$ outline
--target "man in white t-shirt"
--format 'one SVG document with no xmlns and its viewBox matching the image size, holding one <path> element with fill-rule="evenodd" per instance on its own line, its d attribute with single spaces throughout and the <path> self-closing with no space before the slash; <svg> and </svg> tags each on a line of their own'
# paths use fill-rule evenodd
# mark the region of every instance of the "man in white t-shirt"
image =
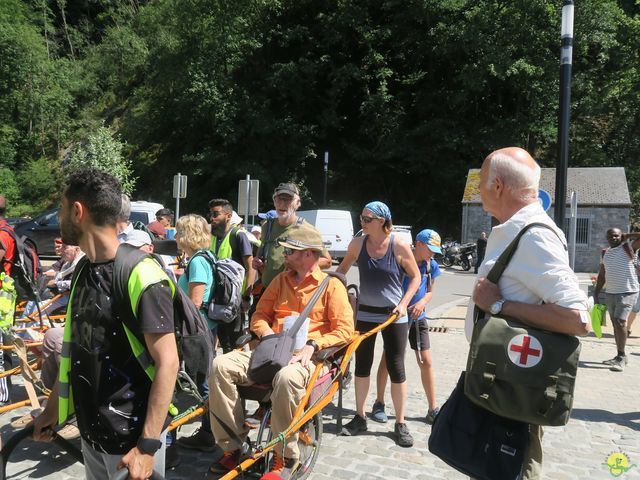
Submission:
<svg viewBox="0 0 640 480">
<path fill-rule="evenodd" d="M 613 358 L 602 363 L 611 366 L 611 371 L 622 372 L 628 361 L 625 353 L 626 341 L 628 336 L 627 321 L 630 314 L 635 305 L 640 289 L 636 271 L 637 252 L 640 247 L 640 233 L 633 233 L 623 234 L 619 228 L 612 228 L 607 231 L 607 240 L 610 246 L 603 254 L 599 272 L 594 291 L 594 299 L 598 304 L 600 292 L 606 280 L 606 305 L 613 324 L 617 355 Z"/>
<path fill-rule="evenodd" d="M 484 260 L 480 267 L 466 319 L 465 332 L 469 340 L 473 329 L 473 310 L 474 304 L 484 311 L 494 314 L 501 313 L 528 325 L 546 330 L 572 335 L 586 335 L 590 324 L 589 309 L 586 293 L 581 290 L 576 276 L 569 266 L 565 237 L 542 208 L 538 198 L 540 167 L 525 150 L 514 147 L 494 151 L 484 161 L 481 169 L 479 190 L 484 209 L 500 222 L 492 231 L 488 238 Z M 530 425 L 530 443 L 525 459 L 522 478 L 528 480 L 541 478 L 542 461 L 541 426 Z M 551 226 L 553 230 L 542 227 L 533 227 L 522 236 L 519 246 L 497 284 L 490 282 L 486 277 L 500 255 L 526 224 L 538 222 Z"/>
</svg>

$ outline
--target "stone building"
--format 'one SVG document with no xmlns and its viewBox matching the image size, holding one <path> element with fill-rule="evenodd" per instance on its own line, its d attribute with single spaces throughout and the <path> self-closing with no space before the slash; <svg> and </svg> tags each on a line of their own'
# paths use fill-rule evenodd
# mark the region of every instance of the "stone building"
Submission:
<svg viewBox="0 0 640 480">
<path fill-rule="evenodd" d="M 578 207 L 576 237 L 576 248 L 575 271 L 580 272 L 598 272 L 600 250 L 607 246 L 605 233 L 608 228 L 617 227 L 628 232 L 630 211 L 632 207 L 624 167 L 601 167 L 587 168 L 568 168 L 567 191 L 567 204 L 566 217 L 570 215 L 570 197 L 572 190 L 577 193 Z M 468 175 L 462 202 L 462 242 L 474 242 L 483 230 L 489 234 L 492 224 L 492 218 L 483 210 L 478 189 L 480 174 L 480 169 L 470 169 Z M 553 200 L 555 196 L 555 168 L 542 168 L 540 188 L 549 193 Z M 569 220 L 567 218 L 564 231 L 567 236 Z M 553 218 L 553 203 L 548 212 Z"/>
</svg>

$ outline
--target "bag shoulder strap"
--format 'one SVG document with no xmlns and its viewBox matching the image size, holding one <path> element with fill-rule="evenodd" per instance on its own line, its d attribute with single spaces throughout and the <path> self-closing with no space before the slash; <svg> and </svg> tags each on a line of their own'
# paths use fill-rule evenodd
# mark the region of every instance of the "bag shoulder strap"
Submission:
<svg viewBox="0 0 640 480">
<path fill-rule="evenodd" d="M 303 310 L 294 324 L 286 333 L 286 335 L 291 337 L 295 337 L 304 322 L 315 304 L 326 288 L 332 276 L 327 275 L 323 280 Z"/>
<path fill-rule="evenodd" d="M 534 227 L 540 227 L 548 229 L 555 233 L 557 235 L 566 250 L 566 246 L 557 233 L 551 226 L 540 222 L 534 222 L 523 227 L 522 229 L 499 257 L 486 278 L 493 283 L 497 283 L 516 251 L 522 236 L 530 229 Z"/>
</svg>

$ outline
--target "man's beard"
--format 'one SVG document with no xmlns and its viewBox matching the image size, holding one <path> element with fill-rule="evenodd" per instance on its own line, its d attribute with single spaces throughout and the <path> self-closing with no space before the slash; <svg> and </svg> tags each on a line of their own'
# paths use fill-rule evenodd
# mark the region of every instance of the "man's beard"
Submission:
<svg viewBox="0 0 640 480">
<path fill-rule="evenodd" d="M 227 228 L 227 224 L 225 223 L 219 223 L 217 224 L 212 224 L 212 233 L 216 236 L 221 236 L 226 232 Z"/>
<path fill-rule="evenodd" d="M 75 246 L 79 246 L 79 242 L 82 235 L 81 229 L 70 222 L 60 222 L 61 237 L 64 244 Z"/>
<path fill-rule="evenodd" d="M 277 211 L 279 221 L 286 221 L 290 219 L 295 213 L 296 209 L 292 204 L 287 210 L 287 212 L 283 214 L 282 215 L 280 211 Z"/>
</svg>

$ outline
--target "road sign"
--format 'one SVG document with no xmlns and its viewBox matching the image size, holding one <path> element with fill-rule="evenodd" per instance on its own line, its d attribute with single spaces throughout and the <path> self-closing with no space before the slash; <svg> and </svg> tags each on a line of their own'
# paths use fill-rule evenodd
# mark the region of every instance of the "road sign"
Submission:
<svg viewBox="0 0 640 480">
<path fill-rule="evenodd" d="M 173 198 L 186 198 L 187 194 L 187 175 L 182 175 L 179 173 L 173 177 Z"/>
<path fill-rule="evenodd" d="M 542 189 L 539 189 L 539 198 L 538 198 L 542 206 L 545 211 L 548 211 L 551 205 L 551 197 L 549 193 Z"/>
<path fill-rule="evenodd" d="M 253 180 L 248 179 L 239 181 L 238 196 L 238 202 L 237 213 L 242 216 L 251 215 L 257 215 L 259 212 L 258 208 L 259 194 L 259 180 Z"/>
</svg>

